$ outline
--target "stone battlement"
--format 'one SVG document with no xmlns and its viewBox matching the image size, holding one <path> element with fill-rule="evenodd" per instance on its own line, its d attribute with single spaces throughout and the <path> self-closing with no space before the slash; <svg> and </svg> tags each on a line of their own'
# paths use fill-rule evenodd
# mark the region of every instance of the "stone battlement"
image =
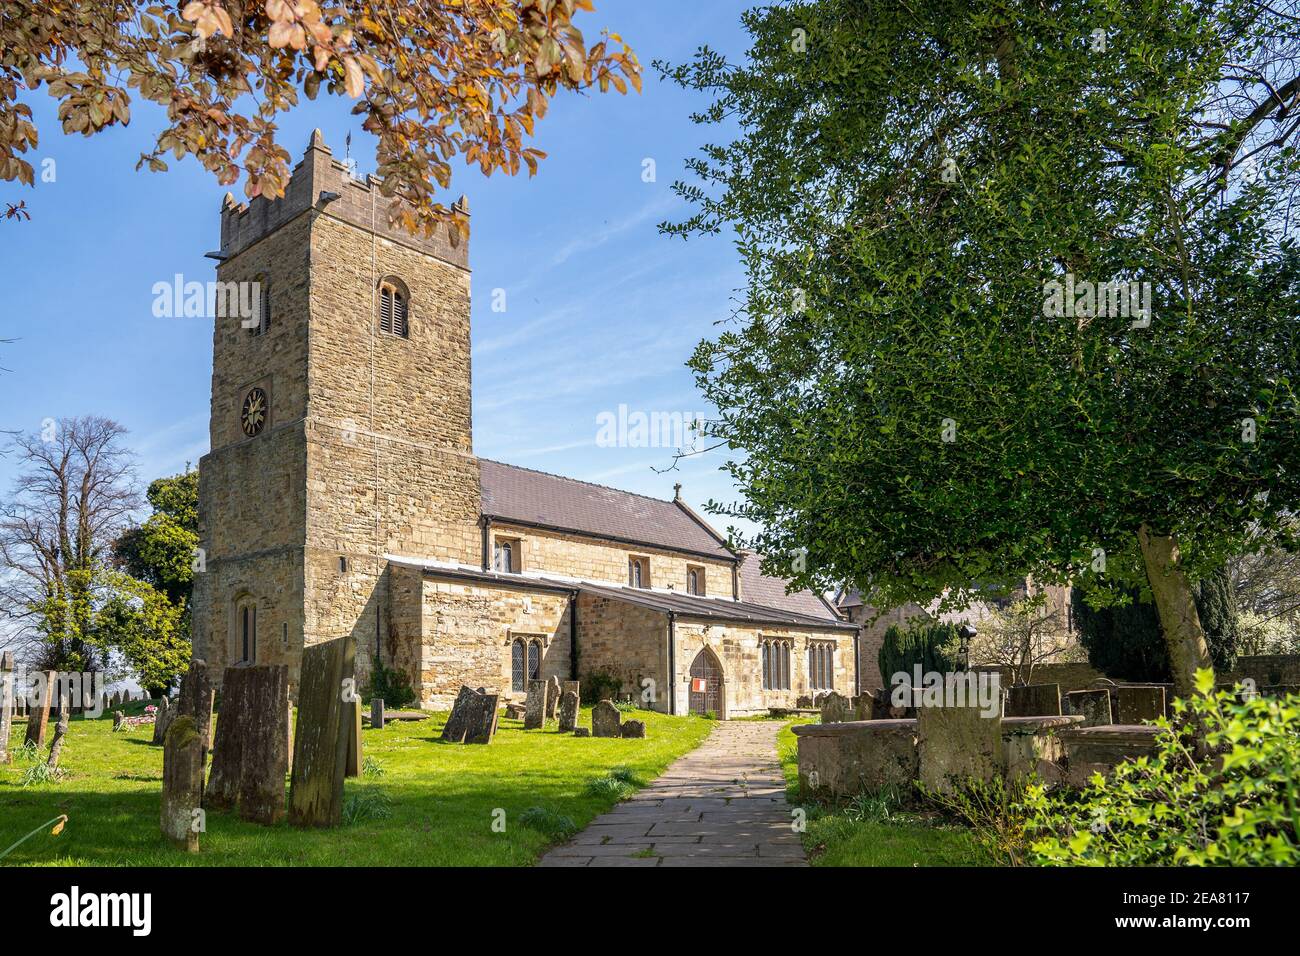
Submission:
<svg viewBox="0 0 1300 956">
<path fill-rule="evenodd" d="M 274 200 L 257 196 L 248 203 L 239 203 L 227 192 L 221 211 L 221 252 L 226 259 L 232 258 L 281 226 L 311 208 L 383 238 L 412 248 L 462 269 L 468 270 L 468 240 L 453 248 L 444 229 L 436 230 L 433 236 L 412 235 L 400 226 L 389 224 L 388 211 L 391 199 L 380 193 L 381 178 L 368 175 L 364 181 L 353 177 L 345 164 L 334 159 L 319 130 L 315 130 L 302 160 L 295 166 L 283 197 Z M 468 201 L 463 195 L 452 208 L 468 216 Z M 338 198 L 322 202 L 320 197 L 334 193 Z"/>
</svg>

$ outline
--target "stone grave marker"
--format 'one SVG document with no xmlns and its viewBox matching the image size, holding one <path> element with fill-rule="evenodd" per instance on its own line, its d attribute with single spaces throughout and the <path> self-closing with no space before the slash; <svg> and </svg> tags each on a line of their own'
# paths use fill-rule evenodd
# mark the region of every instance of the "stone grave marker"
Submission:
<svg viewBox="0 0 1300 956">
<path fill-rule="evenodd" d="M 1165 688 L 1159 686 L 1121 685 L 1117 687 L 1118 711 L 1117 723 L 1123 725 L 1134 725 L 1149 721 L 1153 721 L 1165 715 L 1166 699 Z"/>
<path fill-rule="evenodd" d="M 464 744 L 487 744 L 491 742 L 497 728 L 499 700 L 499 694 L 482 693 L 477 695 L 467 715 L 466 731 Z"/>
<path fill-rule="evenodd" d="M 0 655 L 0 764 L 10 763 L 12 759 L 8 747 L 15 709 L 17 690 L 15 686 L 14 667 L 14 659 L 11 651 L 2 651 Z"/>
<path fill-rule="evenodd" d="M 1006 761 L 1001 734 L 1001 721 L 998 716 L 983 717 L 979 706 L 955 707 L 923 707 L 917 707 L 917 723 L 919 770 L 919 782 L 928 789 L 939 792 L 950 792 L 969 779 L 987 783 L 1004 773 Z"/>
<path fill-rule="evenodd" d="M 385 725 L 385 705 L 383 699 L 379 697 L 373 697 L 371 703 L 371 725 L 372 729 L 383 729 Z"/>
<path fill-rule="evenodd" d="M 190 718 L 199 737 L 201 768 L 205 768 L 212 741 L 212 719 L 215 695 L 210 669 L 203 659 L 192 659 L 186 674 L 182 677 L 179 694 L 172 722 L 178 717 L 186 716 Z M 200 792 L 203 786 L 203 774 L 200 772 Z M 164 749 L 166 745 L 166 738 L 164 734 Z"/>
<path fill-rule="evenodd" d="M 556 719 L 558 707 L 560 702 L 561 688 L 561 684 L 558 676 L 551 676 L 547 690 L 546 713 L 546 720 L 549 721 Z"/>
<path fill-rule="evenodd" d="M 155 719 L 152 743 L 160 745 L 163 743 L 167 729 L 175 715 L 175 709 L 169 698 L 165 696 L 161 697 Z"/>
<path fill-rule="evenodd" d="M 644 739 L 646 736 L 646 726 L 643 720 L 632 719 L 622 723 L 620 727 L 620 735 L 624 738 L 633 738 Z"/>
<path fill-rule="evenodd" d="M 821 716 L 821 722 L 825 724 L 846 722 L 849 718 L 850 710 L 848 699 L 836 692 L 832 691 L 823 697 L 820 704 Z"/>
<path fill-rule="evenodd" d="M 204 749 L 200 733 L 193 718 L 188 714 L 180 713 L 173 721 L 164 740 L 163 777 L 160 819 L 163 836 L 177 848 L 190 852 L 197 852 L 199 848 L 199 835 L 194 825 L 196 812 L 202 807 L 204 768 Z"/>
<path fill-rule="evenodd" d="M 1004 711 L 1006 717 L 1060 716 L 1062 714 L 1060 684 L 1033 684 L 1009 687 L 1007 692 Z"/>
<path fill-rule="evenodd" d="M 1092 690 L 1079 690 L 1068 692 L 1066 696 L 1069 713 L 1084 716 L 1084 721 L 1080 726 L 1085 727 L 1109 725 L 1113 723 L 1112 716 L 1110 694 L 1105 688 Z"/>
<path fill-rule="evenodd" d="M 362 742 L 362 703 L 359 697 L 355 697 L 352 701 L 344 703 L 347 711 L 346 718 L 349 726 L 348 741 L 348 749 L 345 773 L 345 777 L 359 777 L 363 761 Z"/>
<path fill-rule="evenodd" d="M 343 785 L 348 746 L 348 714 L 343 697 L 344 681 L 355 677 L 355 642 L 350 636 L 307 647 L 302 658 L 289 811 L 290 821 L 297 826 L 334 827 L 341 823 L 343 803 Z"/>
<path fill-rule="evenodd" d="M 462 685 L 453 704 L 452 709 L 441 733 L 441 740 L 459 743 L 464 741 L 467 726 L 468 709 L 477 692 L 467 686 Z"/>
<path fill-rule="evenodd" d="M 591 729 L 586 727 L 575 727 L 574 732 L 574 736 L 580 738 L 587 738 L 591 736 Z"/>
<path fill-rule="evenodd" d="M 25 738 L 25 742 L 33 743 L 37 749 L 42 749 L 45 741 L 54 691 L 57 684 L 57 674 L 54 670 L 33 675 L 38 700 L 33 706 L 28 708 L 28 720 Z"/>
<path fill-rule="evenodd" d="M 113 731 L 120 731 L 125 722 L 125 716 L 123 712 L 119 710 L 113 712 Z"/>
<path fill-rule="evenodd" d="M 524 730 L 543 728 L 545 722 L 548 705 L 550 686 L 549 681 L 539 680 L 529 681 L 527 688 L 527 695 L 525 705 Z"/>
<path fill-rule="evenodd" d="M 579 695 L 573 691 L 564 691 L 558 711 L 559 729 L 560 733 L 568 733 L 575 730 L 579 709 Z"/>
<path fill-rule="evenodd" d="M 58 717 L 47 761 L 47 767 L 52 770 L 57 769 L 65 736 L 67 732 L 72 706 L 72 697 L 67 688 L 61 688 L 58 711 Z"/>
<path fill-rule="evenodd" d="M 226 668 L 222 686 L 222 704 L 212 748 L 212 769 L 203 797 L 205 806 L 218 809 L 238 807 L 241 818 L 270 826 L 284 817 L 284 779 L 287 769 L 288 669 L 286 665 L 240 665 Z"/>
<path fill-rule="evenodd" d="M 617 738 L 621 736 L 621 729 L 620 724 L 621 716 L 619 711 L 612 701 L 606 699 L 597 703 L 592 711 L 592 722 L 591 733 L 593 737 Z"/>
</svg>

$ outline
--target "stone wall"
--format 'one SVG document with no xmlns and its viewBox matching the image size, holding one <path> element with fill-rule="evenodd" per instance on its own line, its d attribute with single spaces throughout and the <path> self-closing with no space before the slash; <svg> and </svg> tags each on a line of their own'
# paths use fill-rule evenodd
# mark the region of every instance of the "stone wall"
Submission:
<svg viewBox="0 0 1300 956">
<path fill-rule="evenodd" d="M 550 573 L 594 581 L 627 584 L 629 580 L 629 560 L 632 555 L 648 557 L 650 565 L 650 586 L 657 588 L 670 588 L 685 593 L 687 589 L 687 567 L 692 566 L 705 568 L 705 595 L 729 598 L 733 595 L 732 562 L 686 555 L 664 549 L 616 543 L 583 536 L 516 526 L 503 521 L 493 521 L 491 538 L 517 539 L 522 542 L 522 569 L 529 572 Z"/>
<path fill-rule="evenodd" d="M 588 680 L 592 674 L 609 675 L 620 681 L 623 693 L 641 694 L 642 680 L 648 678 L 654 681 L 655 699 L 648 708 L 667 713 L 667 614 L 653 609 L 588 594 L 580 594 L 578 600 L 578 632 L 579 680 Z"/>
<path fill-rule="evenodd" d="M 1287 685 L 1300 685 L 1300 655 L 1256 655 L 1239 657 L 1235 668 L 1224 675 L 1218 675 L 1221 681 L 1239 681 L 1246 678 L 1253 679 L 1258 686 Z"/>
</svg>

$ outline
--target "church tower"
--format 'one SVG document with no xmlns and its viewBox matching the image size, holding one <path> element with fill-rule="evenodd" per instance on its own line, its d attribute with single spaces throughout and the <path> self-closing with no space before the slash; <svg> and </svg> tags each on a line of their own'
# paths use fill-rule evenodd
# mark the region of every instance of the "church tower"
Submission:
<svg viewBox="0 0 1300 956">
<path fill-rule="evenodd" d="M 388 223 L 388 203 L 375 179 L 357 180 L 335 159 L 316 130 L 281 199 L 238 204 L 228 194 L 221 212 L 220 283 L 256 283 L 257 315 L 215 319 L 209 453 L 200 461 L 200 556 L 194 591 L 194 652 L 220 667 L 241 661 L 288 664 L 295 685 L 303 646 L 351 634 L 356 637 L 359 674 L 368 673 L 376 659 L 418 681 L 420 664 L 391 623 L 386 555 L 395 553 L 476 563 L 480 555 L 478 464 L 472 454 L 470 392 L 470 277 L 467 241 L 453 248 L 444 236 L 412 236 Z"/>
</svg>

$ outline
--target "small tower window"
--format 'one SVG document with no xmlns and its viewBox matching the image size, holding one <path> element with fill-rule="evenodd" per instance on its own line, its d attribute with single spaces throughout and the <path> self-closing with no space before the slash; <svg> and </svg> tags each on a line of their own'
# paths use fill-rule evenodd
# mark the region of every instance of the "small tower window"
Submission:
<svg viewBox="0 0 1300 956">
<path fill-rule="evenodd" d="M 269 328 L 271 320 L 270 281 L 266 275 L 259 275 L 255 281 L 256 294 L 254 299 L 256 307 L 255 323 L 248 326 L 252 335 L 256 336 L 264 334 Z"/>
<path fill-rule="evenodd" d="M 379 331 L 405 338 L 409 337 L 409 295 L 404 284 L 394 278 L 386 278 L 380 283 L 379 296 Z"/>
</svg>

